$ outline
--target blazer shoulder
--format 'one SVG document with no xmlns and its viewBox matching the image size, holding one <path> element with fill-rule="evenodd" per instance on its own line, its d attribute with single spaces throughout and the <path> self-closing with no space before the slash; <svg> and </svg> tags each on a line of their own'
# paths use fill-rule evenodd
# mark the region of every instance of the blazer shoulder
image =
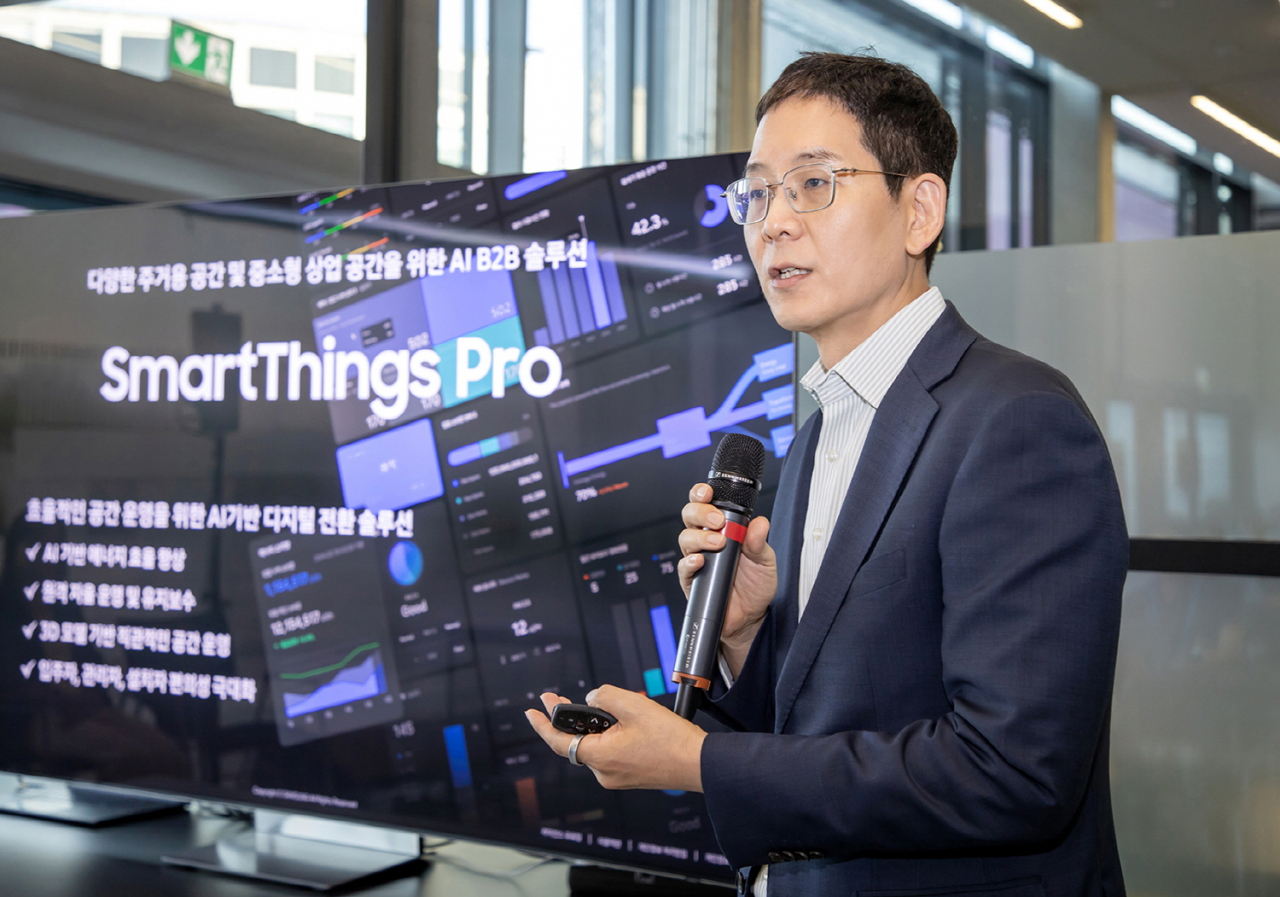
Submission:
<svg viewBox="0 0 1280 897">
<path fill-rule="evenodd" d="M 947 391 L 975 397 L 992 407 L 998 407 L 1029 394 L 1044 393 L 1060 395 L 1087 410 L 1084 402 L 1075 386 L 1066 374 L 1046 363 L 978 335 L 962 357 L 949 381 L 953 388 Z"/>
</svg>

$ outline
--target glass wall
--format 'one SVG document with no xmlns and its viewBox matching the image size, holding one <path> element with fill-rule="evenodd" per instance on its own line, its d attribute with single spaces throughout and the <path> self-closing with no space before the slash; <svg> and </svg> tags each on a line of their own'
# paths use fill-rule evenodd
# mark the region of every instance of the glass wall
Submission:
<svg viewBox="0 0 1280 897">
<path fill-rule="evenodd" d="M 290 0 L 56 0 L 0 7 L 0 37 L 9 38 L 151 80 L 170 78 L 170 34 L 174 20 L 231 41 L 229 89 L 234 103 L 362 141 L 365 134 L 366 0 L 316 0 L 302 7 Z"/>
<path fill-rule="evenodd" d="M 1280 233 L 1269 232 L 1137 242 L 1048 247 L 1025 252 L 940 256 L 932 280 L 982 334 L 1050 363 L 1074 379 L 1107 437 L 1121 486 L 1130 535 L 1139 538 L 1280 540 L 1280 361 L 1280 307 L 1275 298 L 1280 276 Z"/>
</svg>

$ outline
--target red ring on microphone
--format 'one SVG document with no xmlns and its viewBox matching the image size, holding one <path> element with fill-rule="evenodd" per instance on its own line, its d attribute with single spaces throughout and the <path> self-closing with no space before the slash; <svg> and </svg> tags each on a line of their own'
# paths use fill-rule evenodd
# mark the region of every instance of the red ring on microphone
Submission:
<svg viewBox="0 0 1280 897">
<path fill-rule="evenodd" d="M 747 527 L 735 522 L 731 520 L 727 520 L 722 531 L 727 538 L 739 543 L 743 543 L 745 539 L 747 531 Z"/>
</svg>

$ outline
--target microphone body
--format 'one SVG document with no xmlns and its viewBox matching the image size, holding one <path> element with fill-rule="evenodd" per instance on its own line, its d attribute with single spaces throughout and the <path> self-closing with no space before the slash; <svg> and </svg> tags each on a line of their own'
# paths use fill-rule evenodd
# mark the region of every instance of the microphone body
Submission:
<svg viewBox="0 0 1280 897">
<path fill-rule="evenodd" d="M 724 514 L 726 521 L 722 531 L 726 538 L 724 547 L 716 551 L 703 551 L 703 567 L 694 575 L 671 678 L 678 686 L 674 712 L 691 721 L 699 705 L 701 693 L 710 687 L 717 664 L 720 636 L 746 531 L 761 485 L 764 463 L 764 447 L 758 440 L 744 434 L 730 433 L 723 437 L 716 451 L 708 481 L 713 491 L 712 504 Z"/>
</svg>

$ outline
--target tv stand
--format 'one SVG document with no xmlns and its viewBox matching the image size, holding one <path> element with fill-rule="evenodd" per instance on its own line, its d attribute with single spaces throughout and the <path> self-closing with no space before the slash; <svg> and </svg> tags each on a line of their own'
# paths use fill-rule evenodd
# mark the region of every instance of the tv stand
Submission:
<svg viewBox="0 0 1280 897">
<path fill-rule="evenodd" d="M 0 774 L 0 812 L 46 819 L 90 827 L 114 824 L 179 811 L 185 806 L 182 802 L 141 796 L 86 785 L 14 775 Z"/>
<path fill-rule="evenodd" d="M 256 809 L 252 829 L 246 828 L 207 846 L 161 857 L 163 864 L 326 891 L 350 885 L 365 879 L 386 879 L 419 872 L 423 865 L 420 836 L 411 833 L 285 812 Z"/>
</svg>

